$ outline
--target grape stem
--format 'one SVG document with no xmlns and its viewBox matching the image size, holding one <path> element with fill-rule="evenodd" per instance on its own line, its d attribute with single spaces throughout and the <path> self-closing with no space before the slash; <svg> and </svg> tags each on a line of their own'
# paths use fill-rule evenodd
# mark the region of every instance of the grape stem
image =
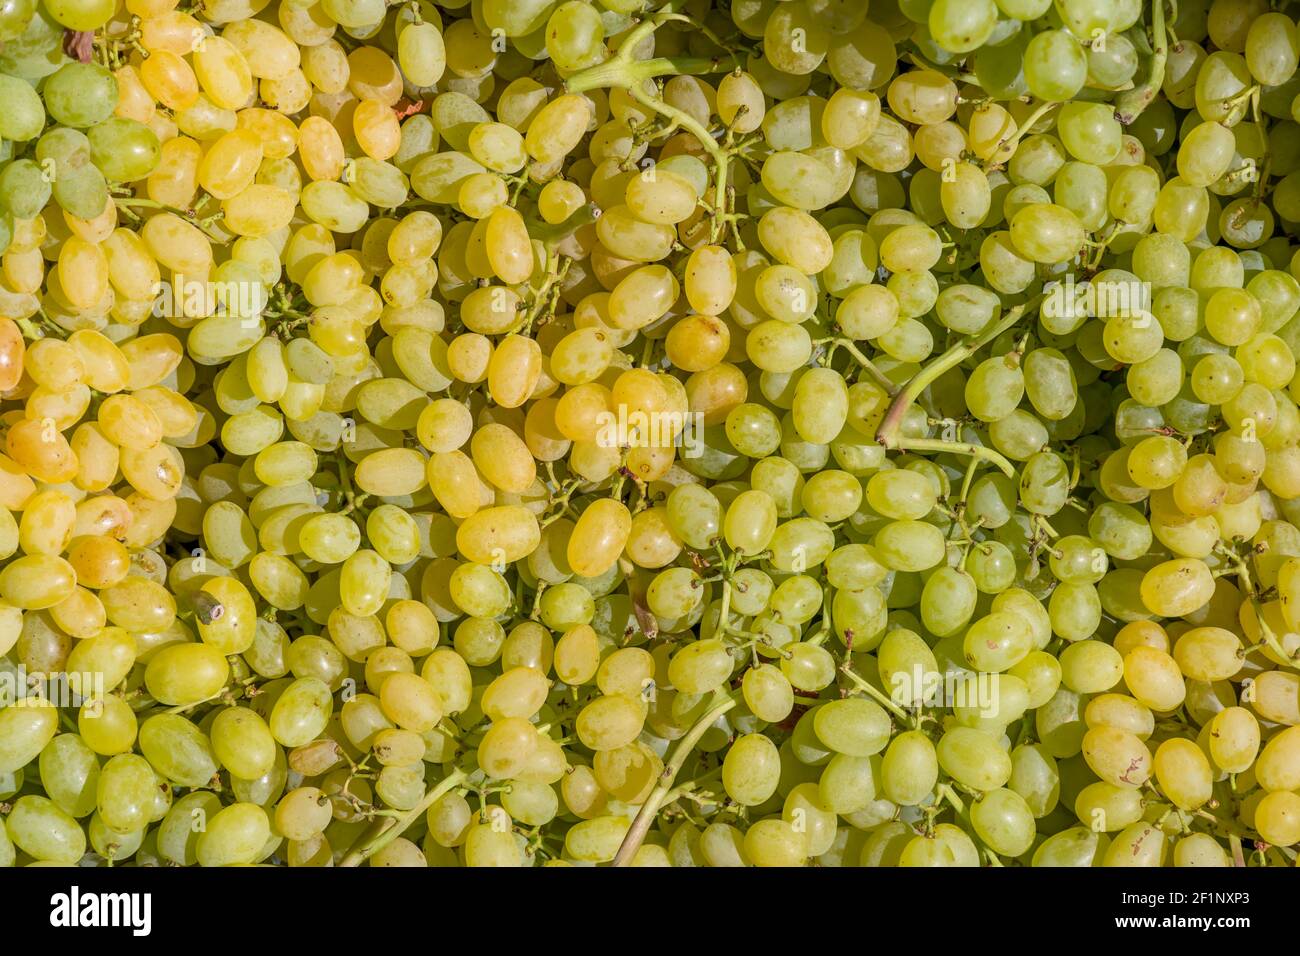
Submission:
<svg viewBox="0 0 1300 956">
<path fill-rule="evenodd" d="M 642 844 L 653 822 L 673 787 L 676 776 L 703 735 L 718 719 L 737 705 L 739 699 L 730 693 L 707 711 L 679 741 L 670 760 L 666 763 L 656 786 L 639 810 L 613 861 L 614 867 L 625 867 L 629 865 Z"/>
<path fill-rule="evenodd" d="M 706 128 L 687 113 L 669 105 L 662 100 L 648 95 L 639 86 L 628 86 L 627 90 L 630 96 L 643 106 L 659 113 L 693 134 L 713 160 L 715 167 L 715 179 L 713 205 L 713 220 L 709 242 L 716 243 L 722 230 L 726 229 L 726 221 L 721 218 L 726 209 L 729 157 Z"/>
<path fill-rule="evenodd" d="M 694 17 L 684 13 L 668 10 L 657 12 L 656 19 L 660 22 L 675 21 L 684 23 L 702 34 L 717 47 L 725 49 L 726 45 L 721 37 L 706 24 Z M 702 60 L 706 58 L 697 58 Z"/>
<path fill-rule="evenodd" d="M 467 779 L 468 775 L 464 770 L 458 768 L 450 773 L 438 784 L 429 790 L 416 806 L 395 817 L 384 817 L 365 832 L 351 848 L 339 864 L 340 867 L 356 867 L 388 845 L 429 809 L 441 797 Z"/>
<path fill-rule="evenodd" d="M 565 86 L 569 92 L 580 93 L 594 88 L 615 86 L 630 88 L 652 78 L 665 75 L 698 75 L 743 68 L 735 54 L 728 54 L 727 63 L 720 57 L 658 57 L 639 61 L 633 59 L 634 50 L 663 23 L 673 20 L 695 23 L 693 19 L 679 11 L 686 4 L 681 0 L 671 0 L 664 7 L 641 22 L 623 39 L 615 55 L 606 61 L 583 70 L 566 79 Z M 703 24 L 694 24 L 720 47 L 721 43 Z"/>
<path fill-rule="evenodd" d="M 1257 602 L 1252 599 L 1250 603 L 1255 612 L 1255 616 L 1262 636 L 1268 647 L 1282 660 L 1290 661 L 1293 665 L 1300 662 L 1300 655 L 1288 653 L 1276 634 L 1264 619 L 1261 608 Z"/>
<path fill-rule="evenodd" d="M 174 706 L 163 711 L 163 713 L 170 714 L 180 714 L 206 703 L 222 698 L 228 691 L 228 687 L 224 687 L 215 694 L 201 700 L 192 703 Z"/>
<path fill-rule="evenodd" d="M 15 320 L 26 339 L 34 341 L 41 338 L 48 337 L 67 338 L 69 331 L 61 327 L 46 315 L 43 309 L 37 308 L 40 319 L 39 323 L 33 321 L 29 318 Z"/>
<path fill-rule="evenodd" d="M 731 586 L 730 575 L 724 572 L 722 583 L 722 590 L 721 603 L 719 617 L 719 629 L 725 631 L 730 625 Z"/>
<path fill-rule="evenodd" d="M 841 666 L 840 670 L 853 683 L 856 688 L 872 697 L 880 704 L 896 716 L 899 720 L 910 723 L 912 719 L 909 713 L 887 695 L 853 671 L 847 659 Z"/>
<path fill-rule="evenodd" d="M 836 349 L 842 349 L 849 353 L 856 362 L 892 397 L 898 390 L 897 384 L 888 378 L 855 344 L 852 340 L 844 336 L 835 336 L 821 341 L 830 343 L 824 362 L 825 366 L 829 366 Z"/>
<path fill-rule="evenodd" d="M 929 439 L 907 438 L 901 435 L 902 424 L 908 409 L 935 380 L 973 355 L 1019 322 L 1027 312 L 1041 301 L 1044 294 L 1040 293 L 1027 301 L 1013 308 L 997 323 L 980 335 L 952 347 L 918 372 L 899 390 L 885 414 L 877 433 L 877 441 L 887 449 L 902 449 L 909 446 L 915 450 L 944 451 L 981 457 L 994 463 L 1010 476 L 1014 471 L 1004 457 L 991 450 L 966 443 L 946 442 Z"/>
<path fill-rule="evenodd" d="M 540 287 L 534 292 L 534 301 L 525 317 L 511 332 L 527 336 L 538 319 L 544 315 L 549 319 L 553 318 L 562 288 L 562 283 L 568 272 L 572 260 L 565 256 L 553 254 L 551 250 L 547 248 L 547 272 Z"/>
<path fill-rule="evenodd" d="M 540 528 L 544 528 L 560 518 L 564 517 L 568 511 L 571 497 L 579 489 L 580 481 L 574 481 L 567 485 L 557 488 L 548 504 L 548 508 L 555 508 L 556 504 L 560 506 L 544 517 L 539 523 Z"/>
<path fill-rule="evenodd" d="M 1230 835 L 1235 835 L 1239 837 L 1248 835 L 1235 826 L 1229 820 L 1224 820 L 1203 809 L 1197 809 L 1191 813 L 1196 818 L 1207 820 L 1214 827 L 1219 829 L 1224 833 Z"/>
<path fill-rule="evenodd" d="M 358 495 L 352 484 L 345 457 L 340 453 L 336 458 L 337 472 L 339 478 L 342 495 L 340 514 L 349 514 L 358 508 L 366 495 Z"/>
<path fill-rule="evenodd" d="M 598 87 L 630 87 L 656 77 L 668 75 L 697 75 L 729 71 L 736 66 L 732 63 L 727 63 L 720 58 L 696 57 L 659 57 L 643 60 L 634 60 L 629 56 L 621 59 L 617 55 L 606 62 L 587 69 L 565 81 L 568 92 L 580 93 Z M 620 49 L 629 48 L 626 41 Z M 655 24 L 647 20 L 653 30 Z"/>
<path fill-rule="evenodd" d="M 995 155 L 1002 153 L 1011 147 L 1012 153 L 1024 135 L 1029 132 L 1036 123 L 1050 110 L 1060 105 L 1058 102 L 1044 101 L 1022 123 L 1018 124 L 1016 132 L 1002 139 L 998 144 Z"/>
<path fill-rule="evenodd" d="M 973 456 L 964 475 L 957 504 L 957 509 L 961 524 L 965 528 L 964 516 L 977 465 L 979 460 L 978 456 Z"/>
<path fill-rule="evenodd" d="M 595 88 L 622 87 L 640 104 L 669 120 L 673 128 L 679 127 L 690 132 L 713 160 L 716 169 L 710 242 L 715 243 L 727 227 L 726 212 L 729 157 L 708 129 L 687 113 L 644 91 L 644 82 L 659 76 L 714 73 L 724 68 L 721 58 L 677 57 L 662 57 L 638 61 L 633 59 L 633 50 L 659 26 L 671 19 L 683 19 L 677 10 L 681 0 L 672 0 L 657 16 L 646 19 L 628 34 L 613 57 L 605 62 L 581 71 L 564 81 L 568 92 L 579 93 Z M 741 64 L 733 53 L 725 69 L 741 69 Z"/>
<path fill-rule="evenodd" d="M 120 209 L 124 209 L 131 217 L 137 220 L 141 217 L 130 211 L 134 208 L 150 208 L 173 214 L 199 229 L 211 240 L 224 245 L 228 241 L 226 237 L 209 229 L 209 224 L 221 217 L 218 215 L 210 219 L 201 219 L 191 210 L 185 210 L 146 198 L 113 196 L 113 201 Z"/>
<path fill-rule="evenodd" d="M 594 223 L 598 217 L 599 209 L 592 203 L 586 203 L 578 208 L 566 219 L 559 223 L 552 224 L 530 217 L 526 222 L 530 236 L 541 239 L 548 249 L 554 248 L 583 226 Z M 432 207 L 437 204 L 425 203 Z"/>
<path fill-rule="evenodd" d="M 994 850 L 985 844 L 975 831 L 975 828 L 970 818 L 969 811 L 953 787 L 946 783 L 939 783 L 936 789 L 938 796 L 946 800 L 952 807 L 956 816 L 973 836 L 984 853 L 991 867 L 1000 867 L 1004 865 Z"/>
<path fill-rule="evenodd" d="M 969 456 L 976 460 L 986 461 L 996 466 L 1009 478 L 1015 475 L 1014 467 L 1009 460 L 993 449 L 972 443 L 932 439 L 900 437 L 896 446 L 899 450 L 910 451 L 927 451 L 939 453 L 945 452 L 957 455 Z"/>
<path fill-rule="evenodd" d="M 1163 83 L 1169 47 L 1169 39 L 1165 23 L 1164 0 L 1154 0 L 1151 27 L 1153 51 L 1149 76 L 1144 85 L 1120 95 L 1116 102 L 1115 117 L 1124 126 L 1130 126 L 1153 100 Z"/>
<path fill-rule="evenodd" d="M 1230 833 L 1229 839 L 1234 867 L 1243 868 L 1246 866 L 1243 849 L 1242 838 L 1234 833 Z"/>
<path fill-rule="evenodd" d="M 696 791 L 704 784 L 720 776 L 722 772 L 722 766 L 720 765 L 697 777 L 677 785 L 665 796 L 664 804 L 669 805 L 676 800 Z"/>
<path fill-rule="evenodd" d="M 1239 583 L 1254 611 L 1263 644 L 1270 648 L 1280 659 L 1294 663 L 1300 660 L 1300 654 L 1288 653 L 1277 635 L 1267 623 L 1257 600 L 1258 592 L 1253 582 L 1246 560 L 1238 553 L 1228 548 L 1220 547 L 1217 552 L 1230 563 L 1229 567 L 1222 569 L 1238 577 Z"/>
</svg>

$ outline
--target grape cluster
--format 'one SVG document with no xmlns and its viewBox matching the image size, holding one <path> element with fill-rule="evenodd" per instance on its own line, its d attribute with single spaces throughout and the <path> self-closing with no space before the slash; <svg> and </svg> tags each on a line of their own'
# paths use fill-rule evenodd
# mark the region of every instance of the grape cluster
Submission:
<svg viewBox="0 0 1300 956">
<path fill-rule="evenodd" d="M 1300 846 L 1300 309 L 1300 46 L 1293 4 L 1240 0 L 206 0 L 0 0 L 0 865 L 84 865 L 1292 866 Z"/>
</svg>

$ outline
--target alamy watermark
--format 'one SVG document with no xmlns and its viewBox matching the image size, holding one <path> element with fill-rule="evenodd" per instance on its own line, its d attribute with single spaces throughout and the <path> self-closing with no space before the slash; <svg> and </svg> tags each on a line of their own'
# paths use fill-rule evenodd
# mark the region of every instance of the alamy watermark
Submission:
<svg viewBox="0 0 1300 956">
<path fill-rule="evenodd" d="M 62 708 L 75 708 L 85 705 L 87 716 L 99 716 L 105 694 L 104 677 L 102 672 L 55 673 L 29 672 L 22 664 L 0 670 L 0 707 L 27 706 L 43 702 Z"/>
<path fill-rule="evenodd" d="M 1142 327 L 1155 319 L 1151 313 L 1152 292 L 1151 283 L 1135 279 L 1112 279 L 1076 281 L 1073 274 L 1067 274 L 1063 279 L 1049 281 L 1043 285 L 1045 296 L 1041 308 L 1043 314 L 1050 318 L 1067 318 L 1080 319 L 1095 317 L 1104 319 L 1122 316 L 1133 316 Z"/>
<path fill-rule="evenodd" d="M 242 280 L 216 281 L 190 277 L 177 272 L 171 281 L 156 282 L 153 287 L 154 301 L 152 311 L 153 317 L 180 317 L 196 319 L 212 316 L 232 316 L 240 318 L 247 328 L 257 324 L 269 301 L 268 293 L 261 282 Z"/>
<path fill-rule="evenodd" d="M 54 928 L 105 928 L 112 927 L 129 928 L 136 937 L 148 936 L 151 932 L 151 894 L 146 892 L 128 892 L 110 893 L 83 892 L 74 884 L 68 892 L 51 895 L 49 923 Z"/>
<path fill-rule="evenodd" d="M 704 453 L 704 415 L 698 412 L 666 411 L 667 412 L 634 410 L 629 412 L 627 405 L 620 404 L 615 412 L 605 411 L 597 416 L 598 427 L 595 442 L 599 447 L 612 448 L 647 447 L 678 447 L 682 458 L 698 458 Z"/>
<path fill-rule="evenodd" d="M 981 717 L 994 717 L 998 712 L 1000 675 L 996 673 L 925 670 L 918 663 L 909 670 L 898 671 L 890 674 L 889 691 L 891 700 L 903 707 L 916 707 L 976 709 Z"/>
</svg>

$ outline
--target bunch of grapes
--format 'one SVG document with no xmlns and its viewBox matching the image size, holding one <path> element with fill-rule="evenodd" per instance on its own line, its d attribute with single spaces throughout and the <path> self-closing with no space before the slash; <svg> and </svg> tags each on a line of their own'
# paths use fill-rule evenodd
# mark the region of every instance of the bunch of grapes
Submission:
<svg viewBox="0 0 1300 956">
<path fill-rule="evenodd" d="M 1293 3 L 1242 0 L 231 0 L 0 0 L 0 865 L 683 866 L 1293 866 L 1300 846 L 1300 47 Z"/>
</svg>

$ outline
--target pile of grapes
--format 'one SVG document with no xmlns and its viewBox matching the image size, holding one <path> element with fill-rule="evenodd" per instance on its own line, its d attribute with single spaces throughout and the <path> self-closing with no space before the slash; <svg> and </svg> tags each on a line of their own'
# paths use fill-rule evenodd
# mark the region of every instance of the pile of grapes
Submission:
<svg viewBox="0 0 1300 956">
<path fill-rule="evenodd" d="M 1293 866 L 1300 839 L 1300 80 L 1295 3 L 1224 0 L 198 0 L 0 0 L 0 865 Z"/>
</svg>

